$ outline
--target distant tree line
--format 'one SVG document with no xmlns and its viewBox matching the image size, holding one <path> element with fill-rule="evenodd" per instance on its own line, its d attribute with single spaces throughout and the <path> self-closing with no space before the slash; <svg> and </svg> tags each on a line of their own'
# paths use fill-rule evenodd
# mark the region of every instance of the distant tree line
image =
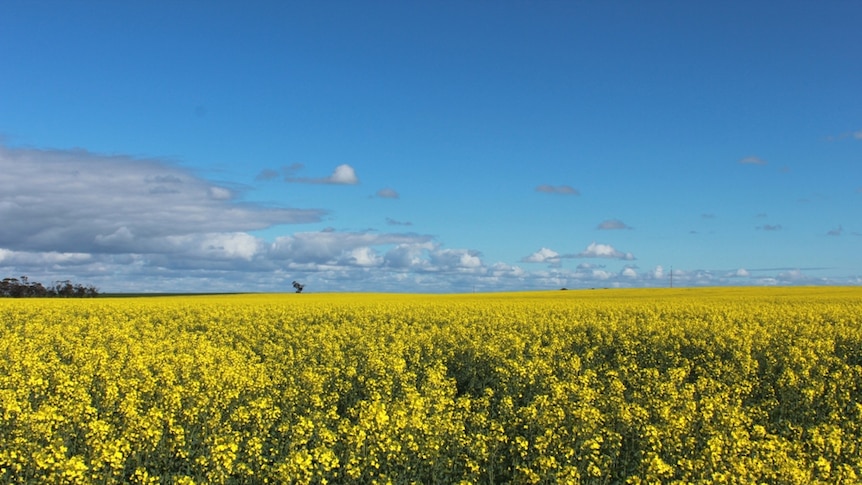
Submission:
<svg viewBox="0 0 862 485">
<path fill-rule="evenodd" d="M 74 284 L 68 280 L 58 281 L 54 282 L 52 286 L 45 287 L 42 283 L 30 281 L 26 275 L 19 278 L 4 278 L 0 283 L 0 297 L 11 297 L 15 298 L 28 297 L 76 297 L 81 298 L 98 296 L 98 289 L 94 286 L 90 285 L 86 286 L 79 284 Z"/>
</svg>

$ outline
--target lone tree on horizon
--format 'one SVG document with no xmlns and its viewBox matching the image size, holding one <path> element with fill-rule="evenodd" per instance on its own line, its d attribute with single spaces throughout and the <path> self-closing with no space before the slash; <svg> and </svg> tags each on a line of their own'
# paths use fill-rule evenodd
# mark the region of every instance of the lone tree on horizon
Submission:
<svg viewBox="0 0 862 485">
<path fill-rule="evenodd" d="M 305 286 L 304 284 L 301 284 L 296 281 L 292 281 L 292 286 L 296 289 L 296 293 L 301 293 L 303 290 Z"/>
</svg>

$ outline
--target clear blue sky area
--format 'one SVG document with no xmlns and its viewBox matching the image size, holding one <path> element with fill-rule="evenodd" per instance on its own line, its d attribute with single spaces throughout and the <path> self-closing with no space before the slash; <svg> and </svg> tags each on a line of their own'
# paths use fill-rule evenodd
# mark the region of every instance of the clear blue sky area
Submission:
<svg viewBox="0 0 862 485">
<path fill-rule="evenodd" d="M 609 2 L 419 1 L 3 1 L 0 8 L 0 277 L 25 275 L 42 282 L 68 279 L 109 291 L 290 291 L 293 279 L 306 284 L 306 291 L 464 292 L 527 289 L 669 285 L 672 270 L 674 285 L 862 284 L 862 1 Z"/>
</svg>

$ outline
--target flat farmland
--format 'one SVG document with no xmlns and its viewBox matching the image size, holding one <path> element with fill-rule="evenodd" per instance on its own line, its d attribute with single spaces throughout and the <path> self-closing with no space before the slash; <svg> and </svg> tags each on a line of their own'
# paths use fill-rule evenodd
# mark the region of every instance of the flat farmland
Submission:
<svg viewBox="0 0 862 485">
<path fill-rule="evenodd" d="M 0 299 L 0 482 L 7 483 L 759 483 L 860 483 L 862 477 L 862 287 L 783 287 L 557 291 L 454 295 L 360 294 L 267 294 L 78 299 Z"/>
</svg>

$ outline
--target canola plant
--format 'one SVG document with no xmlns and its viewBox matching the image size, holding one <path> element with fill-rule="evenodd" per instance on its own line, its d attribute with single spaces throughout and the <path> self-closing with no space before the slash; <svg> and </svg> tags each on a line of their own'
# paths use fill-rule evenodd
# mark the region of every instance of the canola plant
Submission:
<svg viewBox="0 0 862 485">
<path fill-rule="evenodd" d="M 471 295 L 293 294 L 0 301 L 0 483 L 315 483 L 575 483 L 862 483 L 862 287 L 844 288 L 750 288 L 650 290 L 588 290 Z"/>
</svg>

